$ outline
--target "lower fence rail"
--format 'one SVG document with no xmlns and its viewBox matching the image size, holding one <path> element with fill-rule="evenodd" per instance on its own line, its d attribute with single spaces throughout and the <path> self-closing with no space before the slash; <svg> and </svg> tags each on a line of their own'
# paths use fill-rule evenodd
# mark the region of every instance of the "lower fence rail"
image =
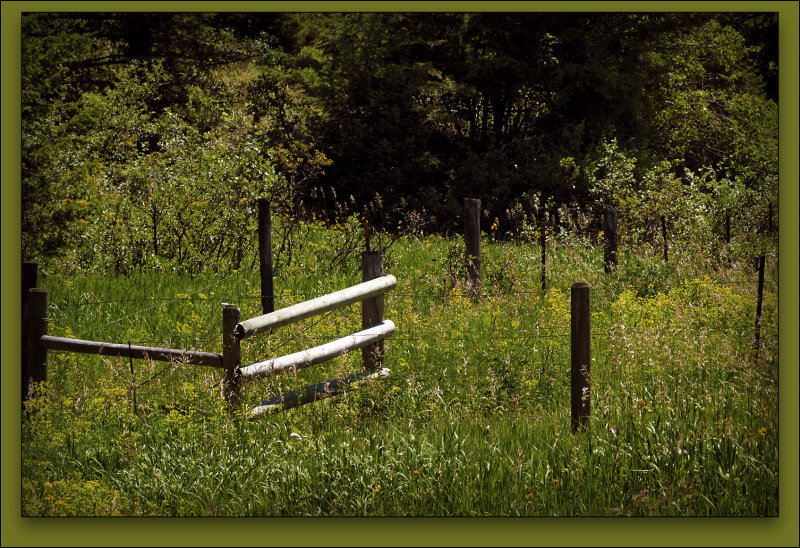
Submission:
<svg viewBox="0 0 800 548">
<path fill-rule="evenodd" d="M 334 379 L 308 386 L 301 390 L 290 391 L 282 395 L 265 400 L 251 410 L 251 421 L 272 413 L 279 412 L 341 394 L 350 386 L 363 384 L 373 380 L 389 377 L 390 371 L 387 367 L 375 372 L 363 372 L 347 376 L 347 377 Z"/>
</svg>

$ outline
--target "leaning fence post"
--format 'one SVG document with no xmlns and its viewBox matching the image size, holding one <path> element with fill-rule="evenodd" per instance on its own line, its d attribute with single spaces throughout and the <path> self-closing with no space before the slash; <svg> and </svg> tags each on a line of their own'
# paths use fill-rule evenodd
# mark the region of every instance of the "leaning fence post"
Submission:
<svg viewBox="0 0 800 548">
<path fill-rule="evenodd" d="M 266 314 L 274 311 L 273 263 L 272 250 L 271 223 L 271 213 L 270 204 L 268 200 L 264 198 L 258 198 L 258 230 L 259 252 L 260 280 L 262 312 Z"/>
<path fill-rule="evenodd" d="M 480 249 L 480 205 L 481 203 L 479 199 L 465 199 L 464 204 L 465 253 L 466 258 L 467 288 L 476 295 L 480 293 L 480 270 L 481 266 Z"/>
<path fill-rule="evenodd" d="M 27 384 L 29 381 L 40 382 L 47 380 L 47 349 L 43 347 L 40 341 L 42 336 L 48 334 L 48 311 L 49 301 L 47 289 L 31 288 L 28 295 L 27 314 L 27 353 L 26 366 L 23 370 L 23 383 Z"/>
<path fill-rule="evenodd" d="M 604 212 L 604 223 L 605 247 L 604 258 L 605 272 L 608 273 L 615 270 L 618 264 L 617 249 L 617 212 L 614 207 L 606 206 Z"/>
<path fill-rule="evenodd" d="M 591 338 L 590 331 L 591 327 L 590 322 L 591 317 L 590 300 L 590 285 L 586 282 L 577 282 L 572 285 L 571 292 L 571 430 L 574 432 L 587 426 L 590 414 L 591 394 L 590 375 L 591 363 L 590 342 Z"/>
<path fill-rule="evenodd" d="M 223 396 L 232 408 L 238 406 L 240 395 L 240 382 L 241 374 L 239 370 L 241 361 L 240 341 L 235 334 L 235 328 L 240 320 L 240 311 L 238 307 L 227 303 L 223 303 L 223 328 L 223 360 L 224 374 L 221 385 Z"/>
<path fill-rule="evenodd" d="M 374 297 L 361 300 L 362 310 L 362 329 L 368 328 L 384 321 L 384 295 L 380 294 Z M 364 251 L 362 255 L 362 281 L 366 282 L 384 275 L 383 268 L 383 255 L 378 251 Z M 373 371 L 383 367 L 384 343 L 382 340 L 362 348 L 362 371 Z"/>
</svg>

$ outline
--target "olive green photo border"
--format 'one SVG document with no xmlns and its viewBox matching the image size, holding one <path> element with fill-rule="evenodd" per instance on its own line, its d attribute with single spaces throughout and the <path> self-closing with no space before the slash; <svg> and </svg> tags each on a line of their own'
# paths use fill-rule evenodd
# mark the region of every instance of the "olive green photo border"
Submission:
<svg viewBox="0 0 800 548">
<path fill-rule="evenodd" d="M 508 2 L 389 1 L 385 2 L 276 2 L 142 1 L 63 2 L 3 1 L 2 6 L 2 178 L 2 368 L 2 507 L 2 546 L 294 546 L 311 545 L 340 546 L 644 546 L 799 546 L 798 489 L 798 365 L 798 249 L 800 245 L 798 226 L 798 49 L 798 2 L 736 2 L 640 2 Z M 21 518 L 19 368 L 21 256 L 20 251 L 20 134 L 20 23 L 22 11 L 76 11 L 552 11 L 718 11 L 779 12 L 780 164 L 779 234 L 780 494 L 778 518 Z"/>
</svg>

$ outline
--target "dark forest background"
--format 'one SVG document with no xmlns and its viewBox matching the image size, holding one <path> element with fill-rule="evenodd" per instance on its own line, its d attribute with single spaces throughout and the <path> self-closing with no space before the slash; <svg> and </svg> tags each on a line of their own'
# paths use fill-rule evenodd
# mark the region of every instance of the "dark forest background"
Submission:
<svg viewBox="0 0 800 548">
<path fill-rule="evenodd" d="M 341 215 L 358 215 L 387 230 L 421 230 L 443 232 L 459 230 L 464 198 L 481 198 L 485 222 L 496 238 L 511 238 L 543 219 L 562 230 L 591 232 L 603 205 L 616 206 L 631 242 L 652 239 L 663 216 L 674 233 L 696 238 L 723 231 L 733 215 L 740 233 L 761 227 L 777 199 L 778 21 L 775 13 L 28 13 L 22 17 L 22 258 L 52 265 L 125 272 L 140 268 L 206 270 L 223 259 L 240 263 L 251 243 L 256 198 L 267 197 L 286 224 L 317 216 L 333 222 Z"/>
</svg>

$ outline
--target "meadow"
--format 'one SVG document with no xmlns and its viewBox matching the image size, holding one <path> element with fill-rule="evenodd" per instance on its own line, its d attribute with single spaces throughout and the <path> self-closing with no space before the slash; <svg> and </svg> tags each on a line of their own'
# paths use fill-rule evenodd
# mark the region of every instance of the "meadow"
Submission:
<svg viewBox="0 0 800 548">
<path fill-rule="evenodd" d="M 361 370 L 360 351 L 291 374 L 245 383 L 241 411 L 230 414 L 220 392 L 220 369 L 50 351 L 47 382 L 33 387 L 22 421 L 22 514 L 35 516 L 778 516 L 778 370 L 777 255 L 768 253 L 759 350 L 753 351 L 758 276 L 750 260 L 721 261 L 706 250 L 676 245 L 666 263 L 659 248 L 621 241 L 618 270 L 605 274 L 602 246 L 566 233 L 548 235 L 547 290 L 542 292 L 539 235 L 500 242 L 484 232 L 482 243 L 482 293 L 476 299 L 464 291 L 462 239 L 419 233 L 405 235 L 386 250 L 384 267 L 399 283 L 385 298 L 385 314 L 398 328 L 386 342 L 385 364 L 391 377 L 356 387 L 342 395 L 249 422 L 248 410 L 269 396 Z M 237 304 L 244 319 L 260 315 L 259 268 L 245 260 L 242 268 L 192 276 L 161 271 L 114 277 L 65 267 L 42 274 L 39 285 L 50 290 L 49 334 L 84 339 L 221 352 L 221 302 Z M 360 254 L 339 249 L 352 226 L 328 226 L 309 220 L 306 243 L 276 275 L 276 309 L 360 283 Z M 591 284 L 592 415 L 586 432 L 570 431 L 570 286 L 579 280 Z M 360 306 L 354 305 L 242 342 L 242 362 L 248 363 L 301 350 L 360 330 Z"/>
</svg>

